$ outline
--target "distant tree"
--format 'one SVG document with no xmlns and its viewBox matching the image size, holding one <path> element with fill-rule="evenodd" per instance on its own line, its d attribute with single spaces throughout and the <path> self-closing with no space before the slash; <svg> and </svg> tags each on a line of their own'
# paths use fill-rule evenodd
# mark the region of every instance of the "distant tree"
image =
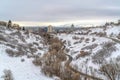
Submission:
<svg viewBox="0 0 120 80">
<path fill-rule="evenodd" d="M 107 22 L 106 21 L 105 26 L 109 26 L 110 23 Z"/>
<path fill-rule="evenodd" d="M 72 23 L 71 28 L 74 28 L 74 24 L 73 25 Z"/>
<path fill-rule="evenodd" d="M 9 29 L 12 25 L 12 21 L 10 19 L 8 22 L 8 27 Z"/>
<path fill-rule="evenodd" d="M 120 24 L 120 20 L 118 20 L 118 24 Z"/>
<path fill-rule="evenodd" d="M 25 30 L 25 27 L 23 27 L 22 30 Z"/>
</svg>

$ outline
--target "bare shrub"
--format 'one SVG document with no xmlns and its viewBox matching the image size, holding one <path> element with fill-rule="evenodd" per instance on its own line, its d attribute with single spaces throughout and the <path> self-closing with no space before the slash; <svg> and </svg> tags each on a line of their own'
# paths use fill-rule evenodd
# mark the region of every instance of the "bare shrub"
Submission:
<svg viewBox="0 0 120 80">
<path fill-rule="evenodd" d="M 120 39 L 120 32 L 116 37 L 119 39 Z"/>
<path fill-rule="evenodd" d="M 75 44 L 82 43 L 78 41 L 77 41 L 73 43 Z"/>
<path fill-rule="evenodd" d="M 20 36 L 20 38 L 23 42 L 27 42 L 26 41 L 23 36 Z"/>
<path fill-rule="evenodd" d="M 105 37 L 106 35 L 106 31 L 105 33 L 101 32 L 100 32 L 96 35 L 99 35 L 101 37 Z"/>
<path fill-rule="evenodd" d="M 80 38 L 76 36 L 73 36 L 72 39 L 77 40 L 81 39 Z"/>
<path fill-rule="evenodd" d="M 29 48 L 31 52 L 32 53 L 33 53 L 37 52 L 37 48 L 33 48 L 31 47 Z"/>
<path fill-rule="evenodd" d="M 39 50 L 43 50 L 43 48 L 42 47 L 38 47 Z"/>
<path fill-rule="evenodd" d="M 6 53 L 7 52 L 9 56 L 13 57 L 15 53 L 14 51 L 10 49 L 6 49 Z"/>
<path fill-rule="evenodd" d="M 6 46 L 8 46 L 12 48 L 15 48 L 15 45 L 10 44 L 6 44 Z"/>
<path fill-rule="evenodd" d="M 7 42 L 8 41 L 4 36 L 0 34 L 0 41 L 4 41 Z"/>
<path fill-rule="evenodd" d="M 117 49 L 114 42 L 104 42 L 106 43 L 102 43 L 102 49 L 99 50 L 93 57 L 93 62 L 99 62 L 99 60 L 102 64 L 101 60 L 102 62 L 104 60 L 104 58 L 109 57 L 112 53 L 113 52 L 117 50 Z"/>
<path fill-rule="evenodd" d="M 42 62 L 40 61 L 42 61 L 40 57 L 36 55 L 33 61 L 32 60 L 33 64 L 35 64 L 37 66 L 42 66 Z"/>
<path fill-rule="evenodd" d="M 5 80 L 14 80 L 11 70 L 4 70 L 4 75 L 2 76 L 4 79 Z"/>
<path fill-rule="evenodd" d="M 12 57 L 16 57 L 25 55 L 25 52 L 21 49 L 20 49 L 17 51 L 12 50 L 10 49 L 6 49 L 6 53 L 8 53 L 8 55 Z"/>
<path fill-rule="evenodd" d="M 87 43 L 89 43 L 90 39 L 88 38 L 86 38 L 85 41 Z"/>
<path fill-rule="evenodd" d="M 56 56 L 59 60 L 64 61 L 67 59 L 65 54 L 64 54 L 62 50 L 61 52 L 59 52 Z"/>
<path fill-rule="evenodd" d="M 119 55 L 116 59 L 116 61 L 118 61 L 119 63 L 120 59 L 120 57 Z"/>
<path fill-rule="evenodd" d="M 82 37 L 81 36 L 80 40 L 84 40 L 86 38 Z"/>
<path fill-rule="evenodd" d="M 75 80 L 80 80 L 80 74 L 78 73 L 76 73 L 72 75 L 72 78 Z"/>
<path fill-rule="evenodd" d="M 15 32 L 9 34 L 13 36 L 17 35 L 18 37 L 22 35 L 20 31 L 17 31 Z"/>
<path fill-rule="evenodd" d="M 92 38 L 92 42 L 93 42 L 97 39 L 94 38 Z"/>
<path fill-rule="evenodd" d="M 39 44 L 35 42 L 33 42 L 33 45 L 39 46 Z"/>
<path fill-rule="evenodd" d="M 120 78 L 120 64 L 117 62 L 112 60 L 109 62 L 107 62 L 103 64 L 100 68 L 100 70 L 103 74 L 104 75 L 109 79 L 107 80 L 119 80 Z"/>
<path fill-rule="evenodd" d="M 80 55 L 79 53 L 76 57 L 77 60 L 79 57 L 84 57 L 90 55 L 91 53 L 83 51 L 80 51 Z"/>
<path fill-rule="evenodd" d="M 82 48 L 81 50 L 90 49 L 91 50 L 97 47 L 99 45 L 97 44 L 91 44 L 93 45 L 89 45 Z"/>
<path fill-rule="evenodd" d="M 56 49 L 57 51 L 60 50 L 60 49 L 62 45 L 63 44 L 56 42 L 58 43 L 53 43 L 51 46 L 52 49 Z"/>
<path fill-rule="evenodd" d="M 26 59 L 21 59 L 21 62 L 24 62 L 25 60 Z"/>
</svg>

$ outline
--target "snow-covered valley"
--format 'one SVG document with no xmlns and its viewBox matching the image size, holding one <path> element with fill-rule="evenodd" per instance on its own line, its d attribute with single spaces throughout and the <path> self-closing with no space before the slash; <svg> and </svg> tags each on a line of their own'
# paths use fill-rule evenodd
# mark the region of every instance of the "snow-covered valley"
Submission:
<svg viewBox="0 0 120 80">
<path fill-rule="evenodd" d="M 64 33 L 52 34 L 52 39 L 49 34 L 46 34 L 46 37 L 44 38 L 39 35 L 26 31 L 13 29 L 12 28 L 8 28 L 4 26 L 0 26 L 0 80 L 5 80 L 6 74 L 10 72 L 13 77 L 13 78 L 7 80 L 97 80 L 94 78 L 98 78 L 98 80 L 110 80 L 108 79 L 115 80 L 119 80 L 120 74 L 119 76 L 120 66 L 120 26 L 112 25 L 108 25 L 110 26 L 102 27 L 87 27 L 81 28 L 70 33 Z"/>
<path fill-rule="evenodd" d="M 70 64 L 73 68 L 81 72 L 98 77 L 104 79 L 102 80 L 107 80 L 109 79 L 105 76 L 108 74 L 103 74 L 101 71 L 102 66 L 110 64 L 115 66 L 118 65 L 117 69 L 116 67 L 117 73 L 119 73 L 120 67 L 119 62 L 120 64 L 119 58 L 120 60 L 120 38 L 119 40 L 120 32 L 120 26 L 107 26 L 105 30 L 104 27 L 96 28 L 83 28 L 73 32 L 69 34 L 64 33 L 56 35 L 65 42 L 65 46 L 66 46 L 68 52 L 66 53 L 68 54 L 73 58 L 72 62 Z M 119 75 L 116 75 L 115 79 L 112 80 L 119 80 Z M 108 72 L 111 74 L 109 71 Z M 109 70 L 109 67 L 108 68 Z"/>
</svg>

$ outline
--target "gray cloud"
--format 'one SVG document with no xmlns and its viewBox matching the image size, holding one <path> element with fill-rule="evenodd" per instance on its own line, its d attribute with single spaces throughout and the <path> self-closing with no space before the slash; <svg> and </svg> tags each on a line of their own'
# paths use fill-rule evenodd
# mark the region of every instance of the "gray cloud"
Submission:
<svg viewBox="0 0 120 80">
<path fill-rule="evenodd" d="M 2 20 L 6 20 L 11 19 L 17 21 L 41 21 L 46 22 L 59 21 L 72 19 L 74 20 L 94 18 L 98 18 L 98 19 L 103 17 L 120 17 L 120 4 L 119 6 L 120 0 L 8 0 L 1 0 L 0 3 L 0 17 Z"/>
</svg>

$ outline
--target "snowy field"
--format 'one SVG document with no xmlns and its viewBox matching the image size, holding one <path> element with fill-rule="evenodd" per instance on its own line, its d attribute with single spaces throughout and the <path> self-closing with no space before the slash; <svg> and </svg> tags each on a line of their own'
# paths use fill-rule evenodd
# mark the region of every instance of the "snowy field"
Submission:
<svg viewBox="0 0 120 80">
<path fill-rule="evenodd" d="M 45 76 L 41 71 L 40 67 L 35 66 L 32 62 L 33 61 L 33 57 L 29 58 L 27 57 L 30 56 L 40 54 L 41 57 L 47 50 L 47 46 L 44 46 L 42 42 L 43 42 L 43 39 L 41 37 L 30 33 L 26 34 L 22 31 L 20 31 L 4 28 L 3 26 L 1 27 L 0 28 L 0 80 L 4 80 L 3 76 L 5 75 L 4 72 L 6 70 L 10 70 L 14 79 L 15 80 L 52 80 L 54 79 Z M 9 52 L 12 50 L 14 52 L 13 56 L 8 56 L 11 54 L 9 53 L 9 55 L 6 51 L 6 49 L 10 50 Z M 16 55 L 15 52 L 19 52 L 19 55 Z M 32 52 L 30 49 L 37 50 Z M 25 47 L 26 48 L 21 48 L 21 47 Z M 37 48 L 41 47 L 40 48 L 40 49 Z M 21 50 L 21 52 L 18 51 Z M 31 45 L 33 46 L 30 46 Z"/>
</svg>

